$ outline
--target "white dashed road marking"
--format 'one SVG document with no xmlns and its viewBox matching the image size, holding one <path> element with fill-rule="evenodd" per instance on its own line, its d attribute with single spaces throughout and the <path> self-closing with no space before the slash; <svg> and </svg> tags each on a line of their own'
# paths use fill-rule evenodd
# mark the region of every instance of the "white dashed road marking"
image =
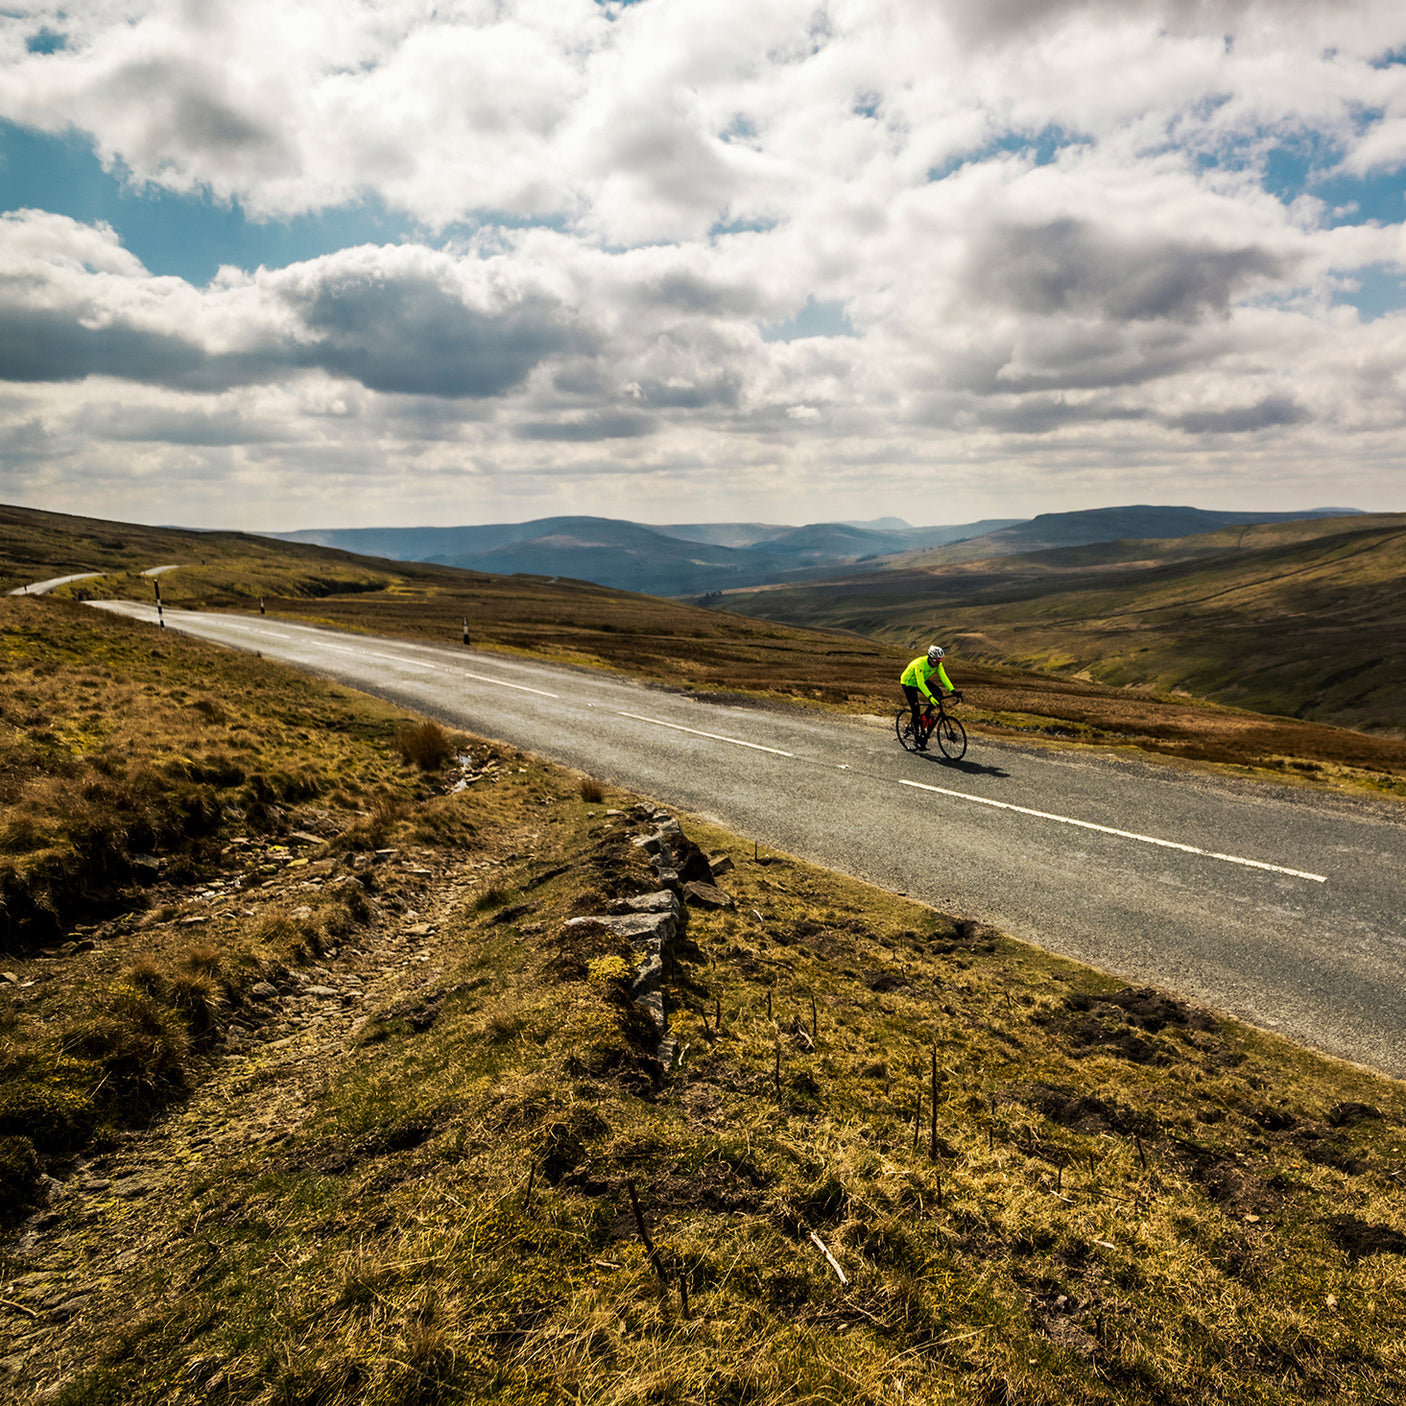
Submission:
<svg viewBox="0 0 1406 1406">
<path fill-rule="evenodd" d="M 1189 845 L 1148 836 L 1076 819 L 908 780 L 900 780 L 898 784 L 952 797 L 956 799 L 1094 831 L 1151 845 L 1325 884 L 1328 877 L 1269 863 L 1211 851 Z"/>
<path fill-rule="evenodd" d="M 794 757 L 793 753 L 733 738 L 694 729 L 685 726 L 626 712 L 617 712 L 618 716 L 640 721 L 723 742 L 784 757 Z"/>
<path fill-rule="evenodd" d="M 455 673 L 462 677 L 548 698 L 559 699 L 560 695 L 543 690 L 512 683 L 499 679 L 482 676 L 461 670 L 448 670 L 447 672 Z"/>
</svg>

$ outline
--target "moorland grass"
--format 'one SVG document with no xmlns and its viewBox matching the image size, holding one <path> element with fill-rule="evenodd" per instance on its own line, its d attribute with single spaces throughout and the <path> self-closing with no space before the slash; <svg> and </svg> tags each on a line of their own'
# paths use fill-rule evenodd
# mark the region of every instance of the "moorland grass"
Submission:
<svg viewBox="0 0 1406 1406">
<path fill-rule="evenodd" d="M 124 902 L 123 892 L 154 872 L 193 878 L 219 851 L 219 838 L 232 821 L 256 830 L 276 831 L 286 807 L 326 795 L 336 806 L 357 808 L 380 791 L 404 789 L 405 782 L 386 745 L 404 722 L 404 714 L 369 700 L 347 709 L 344 696 L 259 660 L 113 620 L 64 602 L 0 599 L 0 652 L 8 685 L 0 702 L 0 948 L 23 948 L 53 940 L 78 913 Z"/>
<path fill-rule="evenodd" d="M 152 601 L 159 590 L 164 601 L 190 603 L 203 600 L 236 600 L 255 607 L 261 596 L 275 594 L 299 596 L 388 589 L 417 570 L 410 564 L 403 573 L 395 566 L 335 550 L 280 542 L 248 533 L 191 531 L 123 523 L 0 505 L 0 594 L 33 582 L 84 572 L 102 572 L 101 579 L 76 582 L 58 592 L 62 598 L 114 598 Z M 155 567 L 175 567 L 155 578 L 142 574 Z"/>
<path fill-rule="evenodd" d="M 665 979 L 677 1064 L 658 1069 L 651 1025 L 629 998 L 630 948 L 600 925 L 565 926 L 656 883 L 636 845 L 648 808 L 525 757 L 481 758 L 476 784 L 443 796 L 394 751 L 402 713 L 292 672 L 61 605 L 18 602 L 18 711 L 5 713 L 6 821 L 30 811 L 41 853 L 56 846 L 65 817 L 28 801 L 101 744 L 217 801 L 218 828 L 150 856 L 80 930 L 71 949 L 10 956 L 26 986 L 0 1006 L 0 1179 L 28 1196 L 43 1160 L 134 1147 L 124 1129 L 194 1093 L 218 1056 L 209 1034 L 283 968 L 363 947 L 410 910 L 371 852 L 397 845 L 446 870 L 478 854 L 475 884 L 458 891 L 419 987 L 369 1014 L 347 1054 L 285 1076 L 306 1081 L 298 1122 L 269 1136 L 253 1106 L 221 1111 L 251 1131 L 221 1155 L 179 1145 L 169 1193 L 138 1219 L 121 1198 L 88 1202 L 65 1243 L 71 1272 L 106 1287 L 62 1328 L 61 1402 L 751 1401 L 1392 1402 L 1406 1393 L 1406 1238 L 1400 1234 L 1406 1099 L 1402 1085 L 1045 954 L 976 925 L 684 822 L 704 850 L 731 855 L 732 911 L 694 911 Z M 644 1249 L 630 1203 L 632 1183 L 658 1256 Z M 27 1251 L 0 1254 L 5 1280 L 24 1271 Z"/>
<path fill-rule="evenodd" d="M 0 989 L 0 1137 L 20 1138 L 42 1155 L 65 1155 L 146 1118 L 189 1090 L 191 1078 L 257 983 L 289 964 L 307 963 L 368 922 L 365 891 L 352 880 L 346 856 L 404 833 L 432 832 L 439 843 L 467 837 L 462 816 L 443 806 L 425 805 L 428 752 L 417 752 L 414 771 L 398 754 L 397 738 L 427 726 L 452 754 L 455 740 L 431 723 L 272 665 L 58 602 L 0 600 L 0 643 L 8 688 L 0 699 L 0 950 L 12 970 Z M 256 892 L 274 876 L 310 863 L 323 835 L 327 881 L 294 911 L 268 905 Z M 5 1215 L 23 1214 L 39 1184 L 21 1149 L 14 1156 Z M 219 891 L 225 908 L 210 926 L 195 896 Z"/>
<path fill-rule="evenodd" d="M 425 719 L 417 723 L 408 725 L 397 732 L 395 739 L 395 749 L 403 759 L 424 771 L 436 771 L 444 767 L 454 755 L 453 740 L 448 732 L 432 719 Z"/>
<path fill-rule="evenodd" d="M 589 815 L 563 775 L 532 778 L 554 796 L 558 825 L 536 858 L 560 870 L 508 924 L 467 903 L 447 936 L 453 963 L 420 1001 L 433 1020 L 374 1019 L 300 1128 L 275 1145 L 196 1169 L 118 1320 L 93 1326 L 92 1365 L 57 1399 L 68 1402 L 296 1401 L 711 1402 L 1337 1402 L 1397 1400 L 1406 1386 L 1406 1260 L 1395 1246 L 1406 1105 L 1401 1086 L 791 859 L 753 863 L 733 836 L 689 823 L 694 839 L 735 855 L 733 912 L 694 912 L 666 989 L 680 1060 L 665 1076 L 652 1064 L 653 1037 L 630 1003 L 619 941 L 603 929 L 565 929 L 561 916 L 652 883 L 627 837 L 648 826 Z M 633 1185 L 656 1253 L 645 1249 L 631 1206 Z"/>
</svg>

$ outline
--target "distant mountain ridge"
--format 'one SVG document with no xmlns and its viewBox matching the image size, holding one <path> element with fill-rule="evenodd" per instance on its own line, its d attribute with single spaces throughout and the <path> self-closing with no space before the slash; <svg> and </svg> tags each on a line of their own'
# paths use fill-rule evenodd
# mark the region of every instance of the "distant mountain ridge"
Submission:
<svg viewBox="0 0 1406 1406">
<path fill-rule="evenodd" d="M 1016 525 L 1025 520 L 1016 518 L 982 520 L 958 526 L 914 527 L 900 518 L 887 517 L 880 519 L 813 524 L 800 527 L 774 524 L 744 523 L 666 524 L 652 530 L 687 541 L 701 542 L 740 548 L 774 544 L 799 534 L 811 533 L 821 529 L 849 529 L 869 534 L 868 546 L 881 546 L 888 551 L 899 551 L 937 545 L 969 537 L 982 535 Z M 880 536 L 886 540 L 882 543 L 874 539 Z"/>
<path fill-rule="evenodd" d="M 1040 515 L 973 538 L 954 548 L 935 554 L 932 560 L 941 562 L 1091 545 L 1104 542 L 1173 539 L 1207 534 L 1223 528 L 1361 515 L 1357 508 L 1319 508 L 1287 513 L 1209 510 L 1185 506 L 1130 505 Z"/>
<path fill-rule="evenodd" d="M 1346 515 L 1357 510 L 1317 509 L 1299 513 L 1253 513 L 1139 505 L 1040 515 L 1033 519 L 988 519 L 965 524 L 913 527 L 893 517 L 865 523 L 831 522 L 792 527 L 758 523 L 703 523 L 654 526 L 626 520 L 588 516 L 558 516 L 517 523 L 445 527 L 321 529 L 262 534 L 279 539 L 336 548 L 366 556 L 453 566 L 498 575 L 524 574 L 582 579 L 613 588 L 663 596 L 701 596 L 723 591 L 810 580 L 839 572 L 880 571 L 916 564 L 962 560 L 1121 540 L 1184 537 L 1235 525 Z"/>
<path fill-rule="evenodd" d="M 988 520 L 962 525 L 884 529 L 841 523 L 817 524 L 796 528 L 765 524 L 702 524 L 656 527 L 625 520 L 585 516 L 559 516 L 521 523 L 450 527 L 323 529 L 263 534 L 280 539 L 336 548 L 390 560 L 427 562 L 504 575 L 522 573 L 583 579 L 614 588 L 665 596 L 686 596 L 797 579 L 912 550 L 929 548 L 1016 524 L 1020 519 Z"/>
</svg>

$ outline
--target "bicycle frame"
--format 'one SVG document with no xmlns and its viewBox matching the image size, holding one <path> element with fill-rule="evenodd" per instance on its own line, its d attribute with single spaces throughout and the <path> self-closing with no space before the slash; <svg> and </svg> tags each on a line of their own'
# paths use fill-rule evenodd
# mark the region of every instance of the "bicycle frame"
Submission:
<svg viewBox="0 0 1406 1406">
<path fill-rule="evenodd" d="M 910 705 L 900 708 L 895 720 L 895 728 L 900 742 L 908 751 L 919 750 L 926 751 L 929 741 L 935 737 L 942 753 L 950 761 L 960 760 L 966 751 L 967 741 L 963 723 L 945 710 L 945 696 L 939 696 L 922 704 L 916 715 L 917 729 L 913 727 L 913 712 Z"/>
<path fill-rule="evenodd" d="M 946 716 L 941 699 L 935 704 L 931 702 L 925 704 L 920 719 L 923 725 L 925 737 L 930 737 L 938 722 Z"/>
</svg>

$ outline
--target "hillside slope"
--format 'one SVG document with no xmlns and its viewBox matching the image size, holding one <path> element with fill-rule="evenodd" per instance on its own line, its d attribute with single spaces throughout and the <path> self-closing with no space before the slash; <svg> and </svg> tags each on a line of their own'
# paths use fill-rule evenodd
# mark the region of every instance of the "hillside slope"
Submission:
<svg viewBox="0 0 1406 1406">
<path fill-rule="evenodd" d="M 1406 1395 L 1406 1231 L 1400 1203 L 1406 1086 L 1021 944 L 974 922 L 809 866 L 518 753 L 464 737 L 413 764 L 411 719 L 346 689 L 59 602 L 0 602 L 23 626 L 24 653 L 9 660 L 0 831 L 13 846 L 29 823 L 71 827 L 52 782 L 80 767 L 86 808 L 118 807 L 155 772 L 195 803 L 201 834 L 153 833 L 113 893 L 66 917 L 54 943 L 10 945 L 0 1009 L 0 1400 L 68 1406 L 395 1406 L 452 1401 L 893 1405 L 1022 1402 L 1352 1406 Z M 630 935 L 668 928 L 657 966 L 643 962 Z M 644 995 L 661 1001 L 672 1043 L 663 1043 Z M 121 733 L 94 736 L 94 716 L 120 719 Z"/>
<path fill-rule="evenodd" d="M 1357 510 L 1336 508 L 1314 509 L 1291 513 L 1207 510 L 1186 506 L 1134 505 L 1045 514 L 929 553 L 919 551 L 892 564 L 899 567 L 941 565 L 983 558 L 1081 547 L 1099 543 L 1187 538 L 1216 532 L 1224 528 L 1299 522 L 1356 515 Z"/>
<path fill-rule="evenodd" d="M 102 573 L 101 582 L 83 582 L 78 589 L 109 598 L 153 598 L 153 581 L 141 573 L 158 566 L 179 566 L 179 576 L 163 578 L 163 590 L 195 598 L 256 600 L 262 595 L 305 597 L 384 590 L 412 578 L 424 580 L 426 572 L 413 566 L 405 569 L 340 550 L 273 541 L 254 534 L 148 526 L 0 505 L 0 595 L 34 581 L 80 572 Z"/>
<path fill-rule="evenodd" d="M 1228 529 L 1179 541 L 1121 543 L 861 576 L 725 598 L 728 609 L 809 626 L 852 629 L 880 639 L 917 645 L 936 633 L 954 646 L 958 657 L 1083 676 L 1109 684 L 1179 691 L 1264 712 L 1401 735 L 1406 712 L 1406 514 L 1365 516 Z"/>
</svg>

